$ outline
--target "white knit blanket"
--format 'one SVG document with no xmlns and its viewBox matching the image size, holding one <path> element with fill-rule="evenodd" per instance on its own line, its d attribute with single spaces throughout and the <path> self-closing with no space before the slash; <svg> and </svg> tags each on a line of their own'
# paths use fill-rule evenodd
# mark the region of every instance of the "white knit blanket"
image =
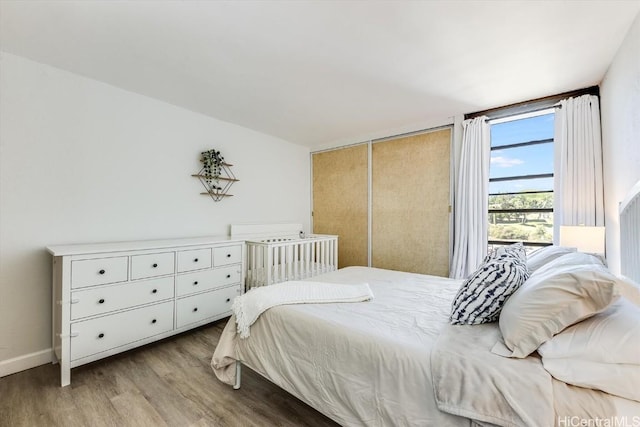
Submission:
<svg viewBox="0 0 640 427">
<path fill-rule="evenodd" d="M 247 338 L 250 334 L 250 327 L 264 311 L 275 306 L 288 304 L 315 303 L 340 303 L 361 302 L 373 299 L 373 295 L 368 284 L 348 285 L 306 281 L 290 281 L 252 289 L 243 295 L 236 297 L 232 306 L 240 338 Z"/>
</svg>

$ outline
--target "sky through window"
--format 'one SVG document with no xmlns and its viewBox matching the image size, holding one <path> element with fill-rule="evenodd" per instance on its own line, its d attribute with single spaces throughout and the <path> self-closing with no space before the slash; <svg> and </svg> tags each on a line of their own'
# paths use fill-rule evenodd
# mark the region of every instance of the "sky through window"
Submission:
<svg viewBox="0 0 640 427">
<path fill-rule="evenodd" d="M 552 139 L 554 135 L 554 114 L 550 113 L 533 117 L 499 123 L 491 125 L 491 144 L 494 148 L 491 152 L 490 178 L 496 178 L 548 173 L 553 173 L 553 144 L 539 144 L 513 148 L 500 149 L 496 147 L 525 142 Z M 522 180 L 492 182 L 488 191 L 492 194 L 496 193 L 553 190 L 553 178 L 539 178 Z"/>
</svg>

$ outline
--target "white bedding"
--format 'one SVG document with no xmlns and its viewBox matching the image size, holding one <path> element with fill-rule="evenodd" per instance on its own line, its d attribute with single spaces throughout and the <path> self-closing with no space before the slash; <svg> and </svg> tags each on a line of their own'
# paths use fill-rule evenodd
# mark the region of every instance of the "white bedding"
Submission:
<svg viewBox="0 0 640 427">
<path fill-rule="evenodd" d="M 487 358 L 500 364 L 500 358 L 489 351 L 499 334 L 495 325 L 465 326 L 465 331 L 487 331 L 483 339 L 469 339 L 468 352 L 465 339 L 442 339 L 453 327 L 447 325 L 451 302 L 462 281 L 422 275 L 359 267 L 352 267 L 314 277 L 314 281 L 337 283 L 368 283 L 376 299 L 363 303 L 352 303 L 278 306 L 266 311 L 253 325 L 249 339 L 238 339 L 234 317 L 226 326 L 212 360 L 215 374 L 225 383 L 234 384 L 235 360 L 239 360 L 342 425 L 393 426 L 470 426 L 473 420 L 438 410 L 432 377 L 436 379 L 437 399 L 443 410 L 500 425 L 524 425 L 531 420 L 563 424 L 559 417 L 584 416 L 612 417 L 618 414 L 640 415 L 640 406 L 619 398 L 600 404 L 606 393 L 569 386 L 554 380 L 544 370 L 536 356 L 518 360 L 505 359 L 511 364 L 522 362 L 522 375 L 514 375 L 520 365 L 502 378 L 500 387 L 484 387 Z M 531 384 L 521 378 L 535 378 L 538 390 L 527 389 Z M 506 394 L 502 405 L 494 404 L 502 393 Z M 484 401 L 475 402 L 475 392 L 483 397 Z M 432 357 L 438 370 L 432 375 Z M 473 342 L 480 343 L 482 348 L 473 348 Z M 482 417 L 483 412 L 497 417 Z M 535 414 L 539 407 L 545 414 Z M 459 366 L 476 367 L 461 370 Z"/>
<path fill-rule="evenodd" d="M 372 301 L 357 303 L 279 306 L 266 311 L 253 325 L 249 339 L 236 339 L 234 319 L 230 320 L 216 350 L 212 364 L 218 377 L 231 385 L 234 381 L 234 358 L 239 360 L 342 425 L 388 426 L 392 425 L 469 426 L 468 420 L 439 411 L 436 406 L 430 381 L 430 350 L 442 326 L 447 323 L 451 301 L 461 282 L 448 279 L 376 269 L 351 267 L 313 278 L 334 283 L 368 283 L 375 297 Z M 341 333 L 335 333 L 337 327 Z"/>
</svg>

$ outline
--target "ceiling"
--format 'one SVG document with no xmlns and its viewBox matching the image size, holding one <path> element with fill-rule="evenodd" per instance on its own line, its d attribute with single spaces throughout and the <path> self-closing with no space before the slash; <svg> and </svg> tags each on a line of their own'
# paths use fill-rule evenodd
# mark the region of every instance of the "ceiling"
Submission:
<svg viewBox="0 0 640 427">
<path fill-rule="evenodd" d="M 0 47 L 4 51 L 45 63 L 197 112 L 310 147 L 360 141 L 447 120 L 453 116 L 599 84 L 640 8 L 639 1 L 254 1 L 0 1 Z"/>
</svg>

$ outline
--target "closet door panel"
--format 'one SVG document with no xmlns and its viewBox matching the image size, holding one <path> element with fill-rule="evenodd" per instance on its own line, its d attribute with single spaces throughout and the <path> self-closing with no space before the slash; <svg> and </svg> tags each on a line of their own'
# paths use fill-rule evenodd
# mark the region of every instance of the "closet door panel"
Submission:
<svg viewBox="0 0 640 427">
<path fill-rule="evenodd" d="M 366 144 L 312 154 L 313 180 L 313 232 L 319 234 L 327 234 L 338 235 L 338 262 L 339 268 L 350 266 L 368 266 L 368 148 Z"/>
<path fill-rule="evenodd" d="M 448 276 L 449 264 L 450 149 L 451 129 L 446 129 L 422 134 L 374 143 L 372 149 L 372 267 L 443 276 Z"/>
</svg>

